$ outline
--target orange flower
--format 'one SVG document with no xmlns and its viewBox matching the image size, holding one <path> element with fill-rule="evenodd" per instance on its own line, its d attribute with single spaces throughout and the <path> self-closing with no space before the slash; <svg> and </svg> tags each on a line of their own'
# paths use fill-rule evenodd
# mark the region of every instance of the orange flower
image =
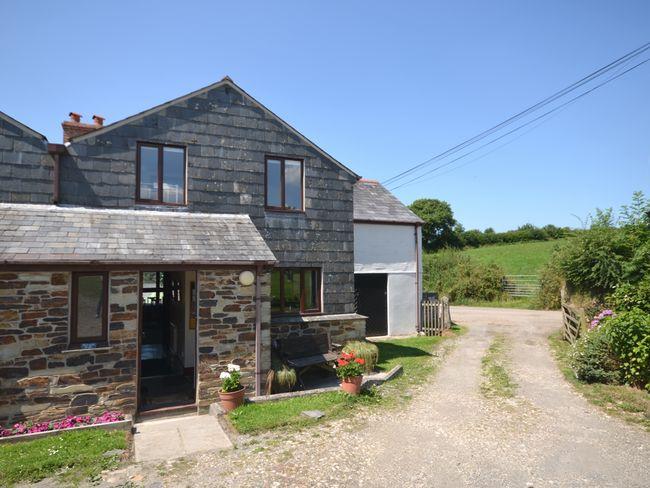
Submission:
<svg viewBox="0 0 650 488">
<path fill-rule="evenodd" d="M 356 357 L 355 362 L 361 365 L 364 365 L 365 364 L 365 360 L 362 358 L 357 358 Z"/>
<path fill-rule="evenodd" d="M 337 362 L 339 367 L 340 366 L 346 366 L 350 363 L 344 359 L 340 359 Z"/>
</svg>

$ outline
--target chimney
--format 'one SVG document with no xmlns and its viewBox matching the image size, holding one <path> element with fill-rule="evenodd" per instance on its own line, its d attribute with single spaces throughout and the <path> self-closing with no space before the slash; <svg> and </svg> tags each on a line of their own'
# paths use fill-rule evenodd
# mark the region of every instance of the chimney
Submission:
<svg viewBox="0 0 650 488">
<path fill-rule="evenodd" d="M 67 120 L 62 123 L 63 133 L 63 142 L 65 143 L 76 137 L 90 133 L 103 127 L 104 118 L 97 115 L 93 115 L 94 124 L 90 124 L 82 123 L 81 120 L 82 116 L 80 114 L 73 112 L 69 113 L 70 120 Z"/>
</svg>

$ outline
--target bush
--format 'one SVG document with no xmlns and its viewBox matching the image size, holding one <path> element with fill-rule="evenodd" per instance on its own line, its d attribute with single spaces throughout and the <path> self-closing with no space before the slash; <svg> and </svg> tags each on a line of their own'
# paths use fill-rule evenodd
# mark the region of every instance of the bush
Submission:
<svg viewBox="0 0 650 488">
<path fill-rule="evenodd" d="M 620 383 L 621 377 L 618 368 L 619 366 L 611 347 L 609 337 L 604 333 L 604 329 L 599 327 L 586 333 L 574 344 L 570 359 L 570 364 L 578 379 L 590 383 Z"/>
<path fill-rule="evenodd" d="M 365 341 L 349 341 L 343 348 L 343 352 L 348 353 L 353 353 L 357 356 L 365 360 L 364 368 L 365 372 L 369 373 L 373 372 L 379 358 L 379 350 L 376 344 Z"/>
<path fill-rule="evenodd" d="M 485 265 L 477 263 L 468 256 L 457 250 L 444 250 L 428 256 L 428 262 L 426 266 L 426 274 L 428 281 L 424 284 L 427 290 L 436 292 L 440 295 L 447 295 L 453 302 L 465 299 L 471 299 L 492 301 L 503 297 L 502 286 L 502 280 L 505 274 L 499 266 L 492 264 Z"/>
<path fill-rule="evenodd" d="M 607 303 L 612 308 L 619 311 L 630 311 L 636 308 L 640 309 L 650 314 L 650 274 L 636 285 L 629 283 L 624 283 L 616 287 L 613 293 L 607 297 Z"/>
<path fill-rule="evenodd" d="M 624 381 L 632 386 L 643 387 L 650 391 L 650 314 L 637 308 L 627 312 L 623 312 L 612 318 L 606 320 L 602 328 L 617 359 L 620 364 L 620 368 Z"/>
<path fill-rule="evenodd" d="M 533 302 L 534 309 L 555 310 L 560 309 L 561 303 L 561 291 L 564 280 L 562 271 L 555 256 L 560 251 L 556 251 L 547 264 L 545 265 L 540 274 L 540 288 Z"/>
</svg>

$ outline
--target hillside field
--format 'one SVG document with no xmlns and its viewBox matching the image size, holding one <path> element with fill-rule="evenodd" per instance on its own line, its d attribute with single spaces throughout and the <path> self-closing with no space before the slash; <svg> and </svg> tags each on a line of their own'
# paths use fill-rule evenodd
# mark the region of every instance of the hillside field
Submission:
<svg viewBox="0 0 650 488">
<path fill-rule="evenodd" d="M 544 265 L 549 259 L 555 247 L 562 243 L 564 239 L 544 241 L 535 241 L 511 244 L 495 245 L 467 249 L 462 252 L 467 254 L 474 260 L 481 263 L 495 263 L 503 268 L 506 274 L 523 274 L 530 275 L 539 273 Z"/>
</svg>

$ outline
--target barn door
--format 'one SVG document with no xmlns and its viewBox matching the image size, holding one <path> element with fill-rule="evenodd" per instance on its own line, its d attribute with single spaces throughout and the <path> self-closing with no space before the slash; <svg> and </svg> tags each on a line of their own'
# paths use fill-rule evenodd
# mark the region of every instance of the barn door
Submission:
<svg viewBox="0 0 650 488">
<path fill-rule="evenodd" d="M 387 298 L 387 274 L 355 274 L 355 290 L 357 305 L 357 313 L 368 317 L 366 324 L 366 336 L 376 336 L 387 335 L 388 331 Z"/>
</svg>

